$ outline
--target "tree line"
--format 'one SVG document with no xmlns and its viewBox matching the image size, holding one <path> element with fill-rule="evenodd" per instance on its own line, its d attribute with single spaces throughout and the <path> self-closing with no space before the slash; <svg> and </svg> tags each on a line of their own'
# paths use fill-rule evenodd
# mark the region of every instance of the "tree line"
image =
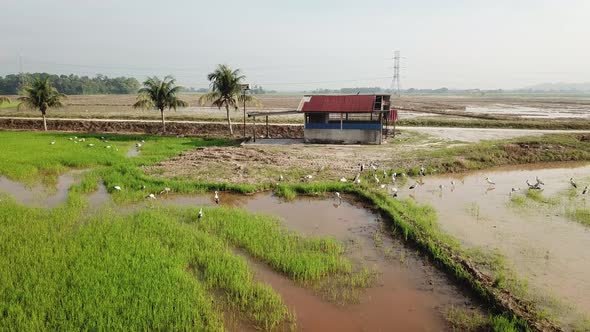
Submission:
<svg viewBox="0 0 590 332">
<path fill-rule="evenodd" d="M 203 105 L 207 104 L 218 107 L 220 109 L 225 108 L 230 135 L 234 135 L 230 114 L 230 109 L 237 110 L 240 103 L 252 103 L 259 106 L 259 100 L 241 89 L 245 78 L 240 69 L 233 69 L 226 65 L 218 65 L 213 72 L 209 73 L 206 78 L 210 81 L 209 92 L 199 97 L 199 103 Z M 133 107 L 137 108 L 158 110 L 161 114 L 162 128 L 165 132 L 165 120 L 164 111 L 189 106 L 187 102 L 179 98 L 178 94 L 186 88 L 178 85 L 172 76 L 167 76 L 161 79 L 155 76 L 146 79 L 139 90 L 139 83 L 134 79 L 137 86 L 133 92 L 138 92 L 137 100 Z M 56 108 L 63 107 L 66 93 L 59 89 L 59 84 L 64 82 L 58 80 L 54 81 L 56 75 L 42 74 L 36 77 L 32 77 L 16 90 L 20 95 L 17 99 L 19 103 L 17 109 L 25 108 L 38 110 L 41 112 L 44 130 L 47 131 L 46 113 L 49 108 Z M 11 102 L 10 98 L 0 95 L 0 104 Z M 109 80 L 106 76 L 99 75 L 95 79 L 99 82 L 105 82 Z M 1 94 L 17 94 L 12 92 L 4 93 L 0 90 Z M 17 75 L 7 75 L 10 79 Z M 244 126 L 244 137 L 246 132 Z"/>
<path fill-rule="evenodd" d="M 0 78 L 0 95 L 16 95 L 20 93 L 21 87 L 26 86 L 35 81 L 40 80 L 49 80 L 56 89 L 61 93 L 71 95 L 94 94 L 127 94 L 136 93 L 141 86 L 137 79 L 130 77 L 120 77 L 110 78 L 104 75 L 97 75 L 94 77 L 71 75 L 59 75 L 44 73 L 25 73 L 23 74 L 10 74 Z"/>
</svg>

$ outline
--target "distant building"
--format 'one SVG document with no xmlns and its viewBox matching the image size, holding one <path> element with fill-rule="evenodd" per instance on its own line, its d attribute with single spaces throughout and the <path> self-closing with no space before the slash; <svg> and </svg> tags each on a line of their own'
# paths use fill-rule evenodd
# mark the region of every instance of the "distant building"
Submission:
<svg viewBox="0 0 590 332">
<path fill-rule="evenodd" d="M 390 95 L 381 94 L 373 95 L 308 95 L 304 96 L 297 110 L 305 114 L 304 141 L 310 143 L 364 144 L 382 144 L 384 125 L 390 120 L 394 120 L 390 113 Z"/>
</svg>

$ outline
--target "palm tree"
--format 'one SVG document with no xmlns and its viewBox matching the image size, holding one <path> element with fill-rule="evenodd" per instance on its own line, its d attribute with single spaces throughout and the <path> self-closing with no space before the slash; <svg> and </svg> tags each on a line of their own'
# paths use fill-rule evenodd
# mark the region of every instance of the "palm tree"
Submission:
<svg viewBox="0 0 590 332">
<path fill-rule="evenodd" d="M 44 130 L 47 132 L 46 113 L 49 108 L 56 107 L 63 107 L 62 99 L 66 98 L 66 95 L 57 91 L 57 89 L 53 87 L 47 78 L 38 78 L 28 85 L 24 86 L 21 90 L 22 96 L 17 99 L 21 102 L 17 107 L 17 109 L 21 109 L 22 107 L 40 110 L 42 115 Z"/>
<path fill-rule="evenodd" d="M 4 103 L 10 103 L 10 99 L 9 98 L 4 96 L 0 96 L 0 105 L 2 105 Z"/>
<path fill-rule="evenodd" d="M 199 98 L 201 105 L 211 102 L 213 106 L 217 106 L 218 108 L 225 107 L 230 134 L 233 135 L 232 125 L 229 111 L 230 107 L 237 111 L 240 102 L 252 102 L 256 103 L 257 101 L 253 96 L 241 94 L 241 82 L 246 78 L 241 73 L 240 69 L 232 70 L 228 65 L 218 65 L 218 67 L 211 73 L 206 76 L 210 82 L 211 92 L 204 95 Z"/>
<path fill-rule="evenodd" d="M 187 107 L 188 103 L 182 100 L 178 99 L 177 95 L 183 87 L 175 85 L 175 79 L 171 76 L 167 76 L 162 80 L 155 76 L 145 80 L 143 83 L 143 88 L 140 89 L 137 101 L 133 106 L 134 108 L 153 109 L 158 109 L 161 113 L 162 128 L 165 132 L 165 126 L 164 109 L 172 109 L 176 110 L 177 107 Z"/>
</svg>

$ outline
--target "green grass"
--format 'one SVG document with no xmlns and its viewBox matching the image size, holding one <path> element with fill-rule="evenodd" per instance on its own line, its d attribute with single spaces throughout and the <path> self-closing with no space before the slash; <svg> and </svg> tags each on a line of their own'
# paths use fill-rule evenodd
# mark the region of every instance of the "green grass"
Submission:
<svg viewBox="0 0 590 332">
<path fill-rule="evenodd" d="M 363 283 L 366 278 L 351 273 L 350 263 L 342 256 L 343 248 L 338 242 L 325 238 L 304 238 L 281 228 L 274 217 L 251 215 L 239 209 L 211 208 L 203 210 L 205 217 L 198 221 L 196 209 L 147 209 L 126 216 L 109 210 L 88 218 L 83 216 L 85 203 L 82 185 L 72 190 L 67 205 L 51 210 L 22 207 L 5 196 L 0 203 L 0 252 L 0 266 L 11 266 L 0 271 L 0 312 L 5 313 L 0 325 L 1 330 L 51 329 L 56 330 L 87 329 L 95 330 L 128 329 L 136 330 L 171 329 L 219 330 L 223 327 L 219 309 L 229 307 L 260 328 L 271 329 L 290 319 L 291 315 L 282 300 L 271 288 L 255 281 L 245 259 L 234 253 L 232 248 L 239 248 L 295 280 L 310 281 L 333 275 L 348 276 L 352 281 L 347 284 Z"/>
<path fill-rule="evenodd" d="M 579 134 L 548 134 L 543 136 L 533 137 L 522 137 L 513 139 L 485 141 L 442 149 L 432 150 L 419 150 L 415 152 L 416 166 L 424 163 L 428 174 L 435 173 L 449 173 L 488 168 L 503 165 L 511 165 L 533 163 L 565 161 L 590 161 L 590 140 L 587 136 Z"/>
<path fill-rule="evenodd" d="M 516 321 L 501 315 L 487 315 L 475 310 L 467 310 L 453 307 L 446 311 L 445 315 L 453 330 L 454 331 L 474 332 L 483 331 L 506 332 L 519 331 L 518 325 Z"/>
<path fill-rule="evenodd" d="M 101 166 L 115 168 L 124 173 L 143 165 L 151 165 L 161 160 L 177 155 L 182 151 L 202 146 L 227 145 L 234 144 L 229 140 L 214 139 L 155 137 L 127 135 L 38 133 L 34 132 L 0 132 L 0 139 L 2 150 L 2 160 L 0 160 L 0 174 L 15 180 L 30 183 L 43 180 L 45 182 L 55 181 L 57 175 L 71 168 L 88 168 Z M 131 159 L 126 157 L 127 151 L 135 145 L 140 139 L 147 139 L 140 149 L 140 155 Z M 101 136 L 105 137 L 109 142 L 102 142 Z M 91 148 L 88 144 L 95 144 Z"/>
<path fill-rule="evenodd" d="M 568 208 L 566 211 L 566 216 L 570 219 L 572 220 L 580 223 L 587 226 L 590 226 L 590 209 L 584 208 L 579 208 L 571 207 L 573 208 Z"/>
<path fill-rule="evenodd" d="M 15 108 L 18 106 L 19 102 L 13 101 L 6 103 L 0 103 L 0 109 Z"/>
</svg>

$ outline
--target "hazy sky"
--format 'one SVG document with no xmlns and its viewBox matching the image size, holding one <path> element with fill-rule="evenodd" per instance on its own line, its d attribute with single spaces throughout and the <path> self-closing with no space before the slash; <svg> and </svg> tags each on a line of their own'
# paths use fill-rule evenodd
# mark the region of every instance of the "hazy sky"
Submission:
<svg viewBox="0 0 590 332">
<path fill-rule="evenodd" d="M 484 0 L 419 0 L 415 1 L 379 0 L 296 0 L 292 1 L 272 0 L 217 1 L 187 0 L 0 0 L 0 75 L 19 72 L 19 53 L 24 71 L 41 71 L 90 75 L 101 73 L 110 76 L 131 75 L 142 79 L 146 76 L 172 74 L 185 86 L 207 87 L 206 75 L 219 62 L 243 69 L 250 83 L 278 90 L 301 90 L 322 87 L 335 88 L 347 86 L 391 86 L 393 50 L 400 50 L 402 55 L 402 87 L 431 88 L 517 88 L 543 82 L 590 82 L 590 0 Z"/>
</svg>

